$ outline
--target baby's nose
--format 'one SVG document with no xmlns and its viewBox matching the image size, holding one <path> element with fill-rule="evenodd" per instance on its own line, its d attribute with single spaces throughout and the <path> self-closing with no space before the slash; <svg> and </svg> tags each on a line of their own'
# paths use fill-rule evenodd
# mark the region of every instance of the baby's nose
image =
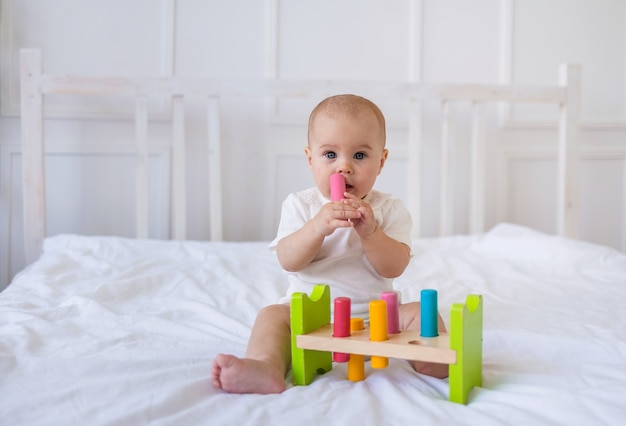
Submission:
<svg viewBox="0 0 626 426">
<path fill-rule="evenodd" d="M 336 171 L 336 173 L 347 174 L 351 174 L 353 173 L 353 169 L 349 162 L 344 162 Z"/>
</svg>

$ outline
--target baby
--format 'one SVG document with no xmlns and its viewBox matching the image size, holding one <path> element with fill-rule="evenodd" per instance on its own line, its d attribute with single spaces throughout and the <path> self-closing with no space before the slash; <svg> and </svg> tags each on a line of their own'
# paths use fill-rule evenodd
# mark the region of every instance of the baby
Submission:
<svg viewBox="0 0 626 426">
<path fill-rule="evenodd" d="M 385 119 L 379 108 L 369 100 L 355 95 L 336 95 L 323 100 L 312 110 L 308 125 L 308 142 L 305 153 L 316 187 L 288 196 L 283 204 L 279 229 L 270 249 L 275 251 L 280 265 L 287 273 L 290 285 L 288 293 L 278 304 L 267 306 L 260 311 L 255 321 L 244 358 L 223 354 L 216 356 L 213 366 L 213 382 L 216 387 L 232 393 L 280 393 L 286 389 L 285 376 L 290 364 L 291 352 L 289 299 L 293 292 L 310 293 L 314 285 L 320 283 L 330 284 L 332 298 L 343 296 L 352 298 L 352 314 L 366 316 L 369 301 L 379 298 L 382 292 L 392 290 L 392 280 L 403 273 L 411 257 L 411 217 L 401 202 L 373 189 L 375 183 L 387 160 Z M 399 304 L 400 330 L 420 330 L 420 303 Z M 420 373 L 440 378 L 447 377 L 449 365 L 411 361 L 413 368 Z M 330 202 L 330 176 L 338 172 L 345 177 L 346 191 L 341 201 Z M 439 330 L 445 330 L 444 321 L 439 317 Z"/>
</svg>

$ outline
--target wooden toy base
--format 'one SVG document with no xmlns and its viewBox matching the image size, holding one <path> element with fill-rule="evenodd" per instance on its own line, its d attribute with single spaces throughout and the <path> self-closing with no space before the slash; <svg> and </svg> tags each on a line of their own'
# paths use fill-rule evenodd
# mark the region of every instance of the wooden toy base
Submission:
<svg viewBox="0 0 626 426">
<path fill-rule="evenodd" d="M 359 331 L 352 331 L 350 337 L 333 337 L 333 329 L 332 324 L 327 324 L 309 333 L 296 336 L 296 343 L 299 348 L 304 349 L 386 357 L 446 364 L 455 364 L 457 359 L 457 352 L 450 349 L 450 339 L 448 333 L 443 333 L 433 338 L 421 338 L 419 331 L 402 331 L 388 336 L 388 340 L 379 342 L 369 341 L 369 327 Z"/>
<path fill-rule="evenodd" d="M 472 387 L 482 386 L 482 295 L 468 295 L 465 304 L 457 303 L 452 306 L 450 312 L 450 333 L 431 338 L 420 337 L 420 332 L 408 330 L 389 335 L 386 341 L 370 341 L 368 328 L 352 332 L 350 337 L 333 337 L 333 328 L 330 322 L 330 291 L 328 285 L 317 285 L 314 289 L 310 297 L 302 293 L 295 293 L 292 297 L 291 306 L 292 366 L 295 385 L 308 385 L 312 380 L 314 375 L 329 371 L 332 367 L 332 352 L 422 361 L 449 365 L 449 401 L 466 404 Z"/>
</svg>

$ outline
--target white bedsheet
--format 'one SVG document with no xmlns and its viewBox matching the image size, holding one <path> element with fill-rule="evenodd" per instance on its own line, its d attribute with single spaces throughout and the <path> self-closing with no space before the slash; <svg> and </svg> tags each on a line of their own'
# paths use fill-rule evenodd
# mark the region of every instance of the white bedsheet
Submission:
<svg viewBox="0 0 626 426">
<path fill-rule="evenodd" d="M 242 355 L 257 310 L 278 300 L 288 285 L 267 243 L 223 243 L 143 241 L 111 237 L 58 236 L 47 239 L 41 259 L 19 275 L 0 296 L 0 425 L 109 425 L 368 424 L 622 424 L 626 418 L 626 255 L 605 247 L 550 236 L 522 227 L 504 224 L 483 235 L 415 240 L 415 255 L 406 273 L 395 282 L 405 301 L 418 299 L 421 288 L 438 289 L 441 314 L 447 319 L 452 302 L 462 302 L 470 292 L 484 295 L 484 387 L 473 390 L 467 407 L 448 402 L 448 381 L 419 376 L 402 360 L 391 360 L 387 370 L 366 369 L 366 381 L 355 383 L 346 380 L 346 364 L 341 364 L 306 387 L 291 387 L 281 395 L 229 395 L 211 386 L 212 357 L 221 351 Z"/>
</svg>

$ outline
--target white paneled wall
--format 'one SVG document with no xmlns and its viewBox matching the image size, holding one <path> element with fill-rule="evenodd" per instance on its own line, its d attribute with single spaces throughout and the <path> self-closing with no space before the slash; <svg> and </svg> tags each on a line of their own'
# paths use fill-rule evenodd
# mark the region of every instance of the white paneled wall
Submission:
<svg viewBox="0 0 626 426">
<path fill-rule="evenodd" d="M 46 72 L 69 74 L 300 79 L 395 80 L 465 83 L 516 83 L 544 85 L 557 83 L 559 63 L 577 63 L 582 66 L 580 238 L 626 250 L 626 1 L 620 0 L 335 0 L 138 0 L 131 2 L 120 0 L 0 0 L 0 289 L 23 267 L 19 132 L 19 48 L 41 48 Z M 48 233 L 68 232 L 132 234 L 134 215 L 132 160 L 134 128 L 130 116 L 135 106 L 114 98 L 95 103 L 68 96 L 45 106 L 54 119 L 48 120 Z M 257 100 L 226 99 L 222 104 L 224 145 L 221 154 L 225 240 L 267 240 L 274 237 L 281 202 L 287 193 L 313 184 L 303 154 L 308 113 L 318 100 Z M 512 108 L 488 107 L 486 185 L 487 203 L 486 226 L 508 220 L 554 233 L 557 109 L 545 106 L 516 106 Z M 191 239 L 205 239 L 209 236 L 208 197 L 205 109 L 192 101 L 185 105 L 186 157 L 191 160 L 187 173 L 187 233 Z M 151 184 L 149 236 L 159 238 L 170 235 L 170 214 L 164 207 L 169 196 L 170 152 L 161 147 L 171 132 L 171 101 L 157 98 L 148 104 Z M 422 113 L 424 134 L 422 231 L 427 237 L 437 234 L 439 213 L 440 105 L 425 104 Z M 407 200 L 406 106 L 380 101 L 387 118 L 390 160 L 379 181 L 379 188 Z M 471 135 L 471 106 L 460 104 L 453 107 L 457 125 L 453 135 L 456 199 L 453 232 L 468 233 L 468 163 Z M 109 210 L 109 204 L 121 201 L 127 208 Z"/>
</svg>

